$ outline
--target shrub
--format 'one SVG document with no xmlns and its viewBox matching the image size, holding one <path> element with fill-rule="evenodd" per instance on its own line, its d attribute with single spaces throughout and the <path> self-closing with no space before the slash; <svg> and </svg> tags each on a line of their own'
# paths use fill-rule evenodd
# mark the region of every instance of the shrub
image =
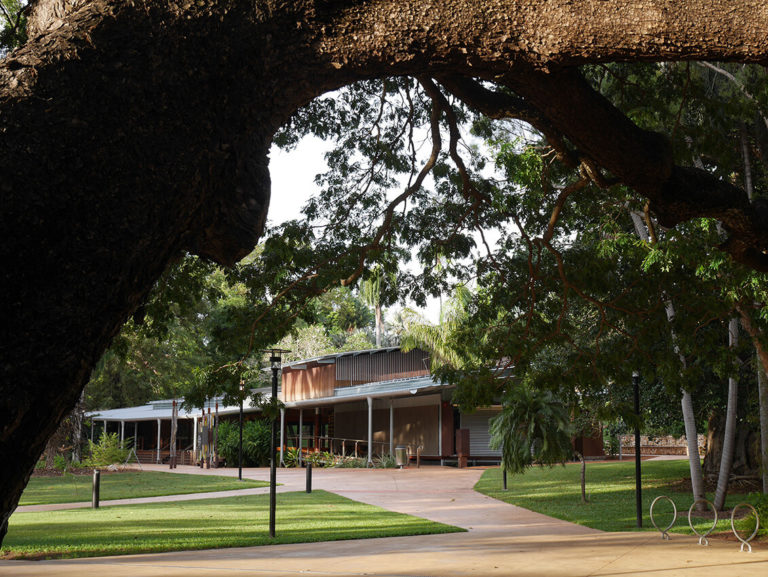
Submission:
<svg viewBox="0 0 768 577">
<path fill-rule="evenodd" d="M 61 472 L 65 471 L 67 469 L 68 465 L 67 459 L 62 455 L 54 455 L 54 469 L 55 469 Z"/>
<path fill-rule="evenodd" d="M 758 534 L 761 536 L 768 535 L 768 494 L 751 494 L 748 500 L 756 509 L 758 517 L 760 529 Z M 748 534 L 754 531 L 756 520 L 754 514 L 751 513 L 744 521 L 742 528 L 742 530 Z"/>
<path fill-rule="evenodd" d="M 107 466 L 113 464 L 123 464 L 127 458 L 130 451 L 130 440 L 126 440 L 124 448 L 120 448 L 120 440 L 117 433 L 103 433 L 96 444 L 89 440 L 90 457 L 84 461 L 88 466 L 95 467 Z"/>
<path fill-rule="evenodd" d="M 312 465 L 314 467 L 322 467 L 326 466 L 326 462 L 324 453 L 314 452 L 310 452 L 305 455 L 305 462 Z"/>
<path fill-rule="evenodd" d="M 285 466 L 290 468 L 294 468 L 299 466 L 299 452 L 297 448 L 287 448 L 284 453 L 283 458 L 283 462 Z"/>
<path fill-rule="evenodd" d="M 323 451 L 325 452 L 321 453 L 322 457 L 323 466 L 327 468 L 334 467 L 336 466 L 337 458 L 334 454 L 328 451 Z"/>
<path fill-rule="evenodd" d="M 339 468 L 367 468 L 367 459 L 360 457 L 340 457 L 337 461 L 335 466 Z"/>
<path fill-rule="evenodd" d="M 271 440 L 271 424 L 263 420 L 251 420 L 243 423 L 243 466 L 250 467 L 260 467 L 269 465 Z M 239 438 L 239 421 L 222 421 L 219 426 L 218 437 L 218 450 L 220 457 L 224 458 L 229 466 L 238 466 Z"/>
<path fill-rule="evenodd" d="M 395 456 L 391 454 L 384 454 L 374 460 L 374 466 L 377 468 L 397 468 L 397 462 Z"/>
</svg>

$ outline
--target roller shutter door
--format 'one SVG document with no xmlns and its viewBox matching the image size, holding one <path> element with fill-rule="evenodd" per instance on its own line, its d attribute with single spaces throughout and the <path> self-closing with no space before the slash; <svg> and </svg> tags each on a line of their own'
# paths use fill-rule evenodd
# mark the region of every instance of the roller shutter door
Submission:
<svg viewBox="0 0 768 577">
<path fill-rule="evenodd" d="M 470 457 L 485 457 L 490 456 L 497 457 L 501 457 L 501 451 L 492 449 L 489 446 L 490 437 L 488 419 L 499 413 L 499 409 L 479 409 L 471 414 L 461 414 L 461 428 L 470 430 Z"/>
</svg>

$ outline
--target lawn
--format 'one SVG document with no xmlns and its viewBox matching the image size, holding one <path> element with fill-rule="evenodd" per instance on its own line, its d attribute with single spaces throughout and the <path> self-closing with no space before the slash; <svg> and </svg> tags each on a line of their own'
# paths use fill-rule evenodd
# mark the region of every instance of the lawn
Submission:
<svg viewBox="0 0 768 577">
<path fill-rule="evenodd" d="M 8 533 L 3 543 L 1 558 L 38 558 L 77 557 L 292 543 L 443 533 L 464 531 L 458 528 L 356 502 L 324 491 L 283 493 L 277 495 L 276 539 L 269 539 L 268 532 L 269 495 L 261 495 L 142 505 L 118 506 L 96 509 L 84 509 L 37 513 L 15 513 L 10 519 Z"/>
<path fill-rule="evenodd" d="M 240 481 L 231 477 L 168 473 L 146 471 L 148 472 L 126 472 L 116 473 L 102 472 L 100 480 L 100 501 L 132 498 L 231 490 L 267 486 L 268 482 L 244 480 Z M 80 475 L 66 474 L 59 477 L 32 477 L 21 497 L 19 505 L 31 505 L 90 501 L 92 496 L 92 475 Z"/>
<path fill-rule="evenodd" d="M 606 463 L 588 463 L 586 477 L 589 503 L 582 504 L 580 494 L 580 464 L 575 463 L 564 466 L 531 468 L 522 475 L 508 477 L 508 491 L 502 491 L 502 476 L 499 468 L 487 470 L 475 487 L 477 491 L 503 501 L 557 518 L 605 531 L 636 531 L 635 468 L 634 461 Z M 642 490 L 643 530 L 655 530 L 650 520 L 649 509 L 653 500 L 660 495 L 666 495 L 674 501 L 678 511 L 678 519 L 672 531 L 691 534 L 686 516 L 692 503 L 691 494 L 680 481 L 690 478 L 687 460 L 667 461 L 643 461 L 642 466 Z M 658 525 L 665 527 L 672 521 L 672 506 L 661 502 L 653 512 Z M 730 494 L 726 501 L 727 508 L 751 499 L 748 495 Z M 701 534 L 712 525 L 712 519 L 707 520 L 694 515 L 695 526 Z M 730 513 L 727 518 L 719 520 L 715 532 L 730 531 Z"/>
</svg>

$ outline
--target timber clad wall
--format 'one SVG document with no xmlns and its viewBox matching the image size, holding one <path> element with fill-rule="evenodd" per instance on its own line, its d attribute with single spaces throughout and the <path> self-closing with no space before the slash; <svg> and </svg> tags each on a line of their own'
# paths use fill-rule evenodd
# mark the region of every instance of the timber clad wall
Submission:
<svg viewBox="0 0 768 577">
<path fill-rule="evenodd" d="M 287 368 L 283 369 L 282 384 L 282 398 L 284 402 L 333 396 L 335 383 L 335 365 L 314 365 L 304 369 Z"/>
<path fill-rule="evenodd" d="M 403 353 L 399 351 L 384 351 L 380 353 L 341 357 L 337 359 L 335 366 L 337 387 L 351 386 L 373 382 L 423 376 L 429 374 L 429 361 L 428 354 L 421 350 L 415 349 L 407 353 Z"/>
<path fill-rule="evenodd" d="M 297 368 L 287 367 L 283 368 L 281 399 L 285 402 L 332 397 L 336 388 L 354 386 L 374 382 L 425 376 L 429 374 L 429 355 L 422 350 L 414 349 L 406 354 L 399 351 L 384 350 L 378 352 L 336 357 L 335 363 L 319 363 L 315 361 L 308 363 L 306 368 Z"/>
</svg>

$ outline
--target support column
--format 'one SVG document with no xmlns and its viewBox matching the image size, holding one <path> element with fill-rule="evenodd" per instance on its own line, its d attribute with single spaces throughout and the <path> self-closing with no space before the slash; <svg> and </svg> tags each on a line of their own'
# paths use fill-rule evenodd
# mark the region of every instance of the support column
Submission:
<svg viewBox="0 0 768 577">
<path fill-rule="evenodd" d="M 94 440 L 94 438 L 95 420 L 93 417 L 91 420 L 90 440 L 92 444 Z"/>
<path fill-rule="evenodd" d="M 198 444 L 198 418 L 196 415 L 193 419 L 193 451 L 196 459 Z"/>
<path fill-rule="evenodd" d="M 443 442 L 443 413 L 442 398 L 437 407 L 438 413 L 438 453 L 441 458 L 440 462 L 443 466 L 442 452 Z"/>
<path fill-rule="evenodd" d="M 157 435 L 156 458 L 156 464 L 160 464 L 161 460 L 160 456 L 161 438 L 161 420 L 159 417 L 157 420 Z"/>
<path fill-rule="evenodd" d="M 280 466 L 285 467 L 284 457 L 285 443 L 285 408 L 281 408 L 280 411 Z"/>
<path fill-rule="evenodd" d="M 373 417 L 373 397 L 367 397 L 368 409 L 368 456 L 367 460 L 368 466 L 372 466 L 373 432 L 373 425 L 372 421 Z"/>
<path fill-rule="evenodd" d="M 298 439 L 298 458 L 297 462 L 299 466 L 301 466 L 302 458 L 303 433 L 303 409 L 299 408 L 299 416 Z"/>
<path fill-rule="evenodd" d="M 320 426 L 320 408 L 316 406 L 313 426 L 313 451 L 318 452 L 319 448 Z"/>
<path fill-rule="evenodd" d="M 133 447 L 135 449 L 136 449 L 138 438 L 138 421 L 134 421 L 134 426 Z"/>
<path fill-rule="evenodd" d="M 389 404 L 389 452 L 392 457 L 395 453 L 394 448 L 394 400 L 390 399 Z"/>
<path fill-rule="evenodd" d="M 124 448 L 124 441 L 125 425 L 125 421 L 121 421 L 120 424 L 120 445 L 121 449 Z"/>
</svg>

